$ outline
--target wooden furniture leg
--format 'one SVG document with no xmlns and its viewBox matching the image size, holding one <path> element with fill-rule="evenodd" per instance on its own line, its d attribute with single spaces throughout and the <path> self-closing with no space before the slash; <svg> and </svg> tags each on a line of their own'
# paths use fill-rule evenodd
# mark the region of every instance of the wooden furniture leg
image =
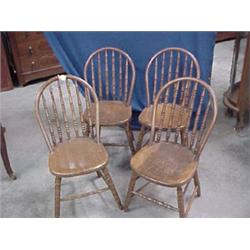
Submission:
<svg viewBox="0 0 250 250">
<path fill-rule="evenodd" d="M 250 32 L 248 32 L 247 37 L 247 42 L 245 51 L 245 55 L 243 69 L 242 73 L 241 82 L 239 90 L 238 105 L 239 110 L 238 117 L 238 122 L 236 127 L 237 129 L 241 129 L 245 127 L 245 126 L 249 124 L 249 120 L 250 100 L 249 96 L 250 94 Z"/>
<path fill-rule="evenodd" d="M 102 175 L 100 171 L 97 171 L 97 176 L 98 178 L 102 177 Z M 99 135 L 101 139 L 101 125 L 99 128 Z"/>
<path fill-rule="evenodd" d="M 184 146 L 188 146 L 188 142 L 187 137 L 185 134 L 185 131 L 183 130 L 180 131 L 181 139 L 181 144 Z"/>
<path fill-rule="evenodd" d="M 104 180 L 107 185 L 112 193 L 115 200 L 119 209 L 122 210 L 123 208 L 123 206 L 120 199 L 118 194 L 111 177 L 107 168 L 105 166 L 102 171 L 98 171 L 101 173 Z"/>
<path fill-rule="evenodd" d="M 181 218 L 185 217 L 184 202 L 184 195 L 182 189 L 181 185 L 180 187 L 179 185 L 177 188 L 177 197 L 178 205 L 179 213 L 179 217 Z"/>
<path fill-rule="evenodd" d="M 60 217 L 60 201 L 61 185 L 61 177 L 56 177 L 55 180 L 55 217 L 58 218 Z"/>
<path fill-rule="evenodd" d="M 142 125 L 141 126 L 140 131 L 138 137 L 136 148 L 136 151 L 139 151 L 142 145 L 143 138 L 146 133 L 146 127 Z"/>
<path fill-rule="evenodd" d="M 128 140 L 129 145 L 132 155 L 136 154 L 135 153 L 135 150 L 133 142 L 133 134 L 131 130 L 129 122 L 128 121 L 125 125 L 125 130 Z"/>
<path fill-rule="evenodd" d="M 102 177 L 101 172 L 99 171 L 95 172 L 97 173 L 97 177 L 99 178 Z"/>
<path fill-rule="evenodd" d="M 200 183 L 199 180 L 198 173 L 197 170 L 194 176 L 194 183 L 196 187 L 197 185 L 197 196 L 200 197 L 201 195 Z"/>
<path fill-rule="evenodd" d="M 14 174 L 12 169 L 10 163 L 8 155 L 6 143 L 4 134 L 5 130 L 5 129 L 1 124 L 1 155 L 3 162 L 5 168 L 7 173 L 12 180 L 15 180 L 16 178 L 15 174 Z"/>
<path fill-rule="evenodd" d="M 132 197 L 133 195 L 133 193 L 132 193 L 134 189 L 137 178 L 137 174 L 136 176 L 135 172 L 132 171 L 131 177 L 128 190 L 125 203 L 124 211 L 127 212 L 128 210 L 129 205 Z"/>
<path fill-rule="evenodd" d="M 239 32 L 237 38 L 235 42 L 235 46 L 233 55 L 233 59 L 232 63 L 230 81 L 230 85 L 228 89 L 224 94 L 223 102 L 227 109 L 226 115 L 232 116 L 236 113 L 237 122 L 235 128 L 237 130 L 241 130 L 249 124 L 250 104 L 250 98 L 249 100 L 250 92 L 250 36 L 250 32 L 244 33 L 246 32 Z M 238 56 L 240 50 L 241 40 L 245 37 L 247 38 L 246 42 L 246 46 L 244 58 L 243 67 L 241 78 L 239 82 L 235 82 L 235 78 L 237 70 Z"/>
</svg>

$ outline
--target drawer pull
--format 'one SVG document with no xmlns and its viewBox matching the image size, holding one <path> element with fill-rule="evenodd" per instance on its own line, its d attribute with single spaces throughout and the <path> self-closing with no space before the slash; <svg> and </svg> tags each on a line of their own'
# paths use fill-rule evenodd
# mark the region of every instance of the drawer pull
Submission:
<svg viewBox="0 0 250 250">
<path fill-rule="evenodd" d="M 35 62 L 33 60 L 31 63 L 31 68 L 33 71 L 35 64 Z"/>
<path fill-rule="evenodd" d="M 28 49 L 29 55 L 32 55 L 33 54 L 33 50 L 32 46 L 29 46 Z"/>
</svg>

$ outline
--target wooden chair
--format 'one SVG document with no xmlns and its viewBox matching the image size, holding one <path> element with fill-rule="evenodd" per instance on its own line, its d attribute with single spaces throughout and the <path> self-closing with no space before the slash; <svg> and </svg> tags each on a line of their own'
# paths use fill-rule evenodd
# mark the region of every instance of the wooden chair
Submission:
<svg viewBox="0 0 250 250">
<path fill-rule="evenodd" d="M 60 75 L 52 78 L 39 88 L 37 94 L 35 104 L 35 109 L 36 117 L 49 150 L 49 170 L 55 177 L 55 217 L 60 217 L 60 202 L 70 200 L 76 199 L 99 193 L 110 189 L 119 208 L 122 209 L 122 205 L 119 197 L 110 175 L 107 167 L 108 161 L 108 155 L 103 145 L 101 144 L 99 134 L 99 105 L 97 97 L 91 86 L 85 81 L 77 77 L 69 75 Z M 71 177 L 93 173 L 97 172 L 104 180 L 108 187 L 82 194 L 60 198 L 62 177 Z M 88 112 L 88 123 L 83 120 L 83 112 Z M 91 125 L 92 123 L 91 118 L 95 116 L 95 131 Z M 95 114 L 91 113 L 90 105 L 95 105 Z M 80 85 L 82 89 L 84 93 L 80 93 Z"/>
<path fill-rule="evenodd" d="M 120 49 L 111 47 L 107 47 L 96 50 L 89 56 L 84 67 L 84 79 L 89 82 L 90 82 L 100 101 L 100 127 L 111 126 L 119 126 L 124 128 L 126 133 L 130 149 L 133 155 L 135 151 L 133 142 L 134 140 L 133 134 L 131 130 L 129 121 L 130 121 L 132 113 L 131 104 L 131 100 L 133 92 L 135 80 L 135 67 L 133 62 L 129 55 Z M 126 146 L 128 145 L 113 143 L 104 143 L 105 146 Z M 95 124 L 95 120 L 93 118 L 93 124 Z"/>
<path fill-rule="evenodd" d="M 152 57 L 147 65 L 145 73 L 145 86 L 146 90 L 147 106 L 144 108 L 139 116 L 139 123 L 141 124 L 141 128 L 139 133 L 136 148 L 136 152 L 140 149 L 142 145 L 143 139 L 146 133 L 150 131 L 152 126 L 151 121 L 152 118 L 153 104 L 157 93 L 164 83 L 179 77 L 193 77 L 200 78 L 200 67 L 198 62 L 194 55 L 186 49 L 180 48 L 171 47 L 169 48 L 165 48 L 158 52 Z M 178 112 L 175 114 L 178 115 Z M 158 121 L 158 117 L 156 120 Z"/>
<path fill-rule="evenodd" d="M 203 81 L 195 78 L 184 77 L 173 80 L 169 82 L 161 88 L 155 99 L 153 110 L 152 127 L 149 144 L 145 146 L 132 157 L 131 162 L 132 173 L 125 204 L 124 210 L 127 212 L 132 196 L 136 195 L 161 206 L 169 208 L 179 212 L 180 217 L 186 217 L 196 194 L 200 197 L 201 193 L 197 170 L 200 155 L 214 126 L 217 115 L 217 105 L 214 93 L 211 87 Z M 177 188 L 178 208 L 153 198 L 140 191 L 149 183 L 153 183 L 168 187 Z M 194 180 L 194 189 L 185 210 L 184 203 L 184 196 L 188 187 L 192 180 Z M 149 182 L 137 190 L 134 192 L 136 180 L 141 177 Z M 180 112 L 184 115 L 188 114 L 188 121 L 183 129 L 182 115 L 175 121 L 175 114 Z M 181 143 L 180 136 L 182 128 L 185 143 Z M 160 117 L 158 130 L 156 129 L 157 121 L 157 113 Z M 175 133 L 171 133 L 172 125 L 175 124 Z M 164 100 L 161 107 L 158 105 L 160 100 Z"/>
</svg>

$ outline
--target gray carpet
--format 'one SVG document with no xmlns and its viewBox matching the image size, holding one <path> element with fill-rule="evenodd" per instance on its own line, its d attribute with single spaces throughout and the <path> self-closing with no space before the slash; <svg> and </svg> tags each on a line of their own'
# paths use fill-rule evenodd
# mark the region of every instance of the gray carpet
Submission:
<svg viewBox="0 0 250 250">
<path fill-rule="evenodd" d="M 239 134 L 234 131 L 235 118 L 225 117 L 222 96 L 228 86 L 232 54 L 233 43 L 229 41 L 215 45 L 215 50 L 211 84 L 216 93 L 219 107 L 219 116 L 214 130 L 203 152 L 200 162 L 199 172 L 202 191 L 202 196 L 195 199 L 192 207 L 189 213 L 189 217 L 250 217 L 250 131 L 249 127 Z M 53 217 L 54 197 L 54 177 L 49 173 L 47 165 L 48 152 L 33 113 L 35 94 L 41 83 L 21 88 L 17 88 L 11 91 L 1 93 L 1 121 L 7 129 L 6 136 L 11 164 L 17 176 L 17 180 L 13 181 L 8 178 L 0 160 L 0 217 Z M 156 206 L 137 197 L 133 198 L 131 204 L 129 213 L 125 213 L 117 209 L 110 192 L 106 192 L 99 195 L 93 196 L 74 201 L 62 202 L 61 211 L 61 217 L 179 217 L 176 212 Z M 115 184 L 122 200 L 124 202 L 130 175 L 130 169 L 129 165 L 130 153 L 128 148 L 108 148 L 110 159 L 109 167 Z M 64 179 L 62 187 L 63 195 L 96 189 L 98 187 L 103 187 L 105 183 L 94 174 L 89 176 Z M 171 203 L 176 204 L 176 189 L 168 189 L 151 184 L 145 190 L 148 194 L 152 194 Z M 102 141 L 113 140 L 126 141 L 124 133 L 118 129 L 103 130 Z"/>
</svg>

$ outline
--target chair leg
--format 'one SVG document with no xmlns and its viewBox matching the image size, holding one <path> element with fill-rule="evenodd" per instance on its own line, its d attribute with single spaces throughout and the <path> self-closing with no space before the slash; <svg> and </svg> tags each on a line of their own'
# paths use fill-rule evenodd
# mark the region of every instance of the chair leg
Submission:
<svg viewBox="0 0 250 250">
<path fill-rule="evenodd" d="M 139 151 L 142 145 L 144 135 L 146 134 L 146 127 L 142 125 L 141 124 L 141 128 L 139 133 L 137 142 L 136 147 L 136 151 Z"/>
<path fill-rule="evenodd" d="M 102 171 L 99 171 L 101 174 L 105 182 L 111 191 L 115 200 L 117 204 L 119 209 L 122 210 L 123 208 L 122 204 L 116 189 L 111 177 L 107 168 L 105 166 Z"/>
<path fill-rule="evenodd" d="M 99 171 L 95 172 L 97 173 L 97 177 L 99 178 L 102 177 L 101 172 Z"/>
<path fill-rule="evenodd" d="M 89 133 L 91 133 L 91 135 L 94 139 L 94 136 L 96 139 L 97 135 L 95 132 L 97 132 L 93 130 L 96 129 L 96 125 L 94 124 L 91 126 L 89 126 Z M 99 137 L 101 140 L 101 124 L 99 127 Z"/>
<path fill-rule="evenodd" d="M 181 139 L 181 143 L 183 146 L 187 146 L 188 145 L 187 136 L 188 135 L 186 135 L 184 130 L 180 130 Z"/>
<path fill-rule="evenodd" d="M 90 127 L 89 123 L 86 122 L 86 126 L 85 131 L 86 136 L 89 136 L 90 132 Z"/>
<path fill-rule="evenodd" d="M 185 217 L 184 202 L 184 195 L 182 189 L 181 185 L 180 187 L 179 185 L 177 188 L 177 197 L 178 205 L 179 213 L 179 217 L 181 218 Z"/>
<path fill-rule="evenodd" d="M 95 125 L 94 123 L 91 127 L 89 124 L 89 135 L 93 138 L 97 137 L 96 136 L 96 134 L 94 132 Z"/>
<path fill-rule="evenodd" d="M 129 205 L 132 197 L 133 195 L 133 193 L 132 193 L 134 189 L 137 178 L 138 177 L 134 171 L 132 171 L 131 177 L 127 193 L 125 203 L 124 211 L 127 212 L 128 210 Z"/>
<path fill-rule="evenodd" d="M 200 183 L 197 170 L 196 171 L 194 177 L 194 183 L 196 187 L 197 185 L 197 196 L 200 197 L 201 196 L 201 192 Z"/>
<path fill-rule="evenodd" d="M 125 125 L 125 130 L 128 140 L 129 145 L 132 155 L 136 154 L 135 153 L 135 150 L 133 142 L 133 134 L 131 130 L 129 122 L 128 121 Z"/>
<path fill-rule="evenodd" d="M 132 142 L 133 141 L 134 143 L 135 139 L 134 134 L 131 129 Z"/>
<path fill-rule="evenodd" d="M 55 217 L 58 218 L 60 217 L 60 201 L 61 185 L 61 177 L 58 177 L 58 175 L 55 179 Z"/>
<path fill-rule="evenodd" d="M 1 155 L 3 162 L 5 168 L 7 173 L 12 180 L 15 180 L 16 178 L 16 176 L 15 176 L 11 167 L 8 155 L 6 143 L 4 134 L 5 130 L 5 128 L 1 126 L 1 145 L 0 143 L 1 151 Z"/>
<path fill-rule="evenodd" d="M 99 126 L 99 137 L 101 140 L 101 132 L 102 128 L 103 127 Z"/>
</svg>

